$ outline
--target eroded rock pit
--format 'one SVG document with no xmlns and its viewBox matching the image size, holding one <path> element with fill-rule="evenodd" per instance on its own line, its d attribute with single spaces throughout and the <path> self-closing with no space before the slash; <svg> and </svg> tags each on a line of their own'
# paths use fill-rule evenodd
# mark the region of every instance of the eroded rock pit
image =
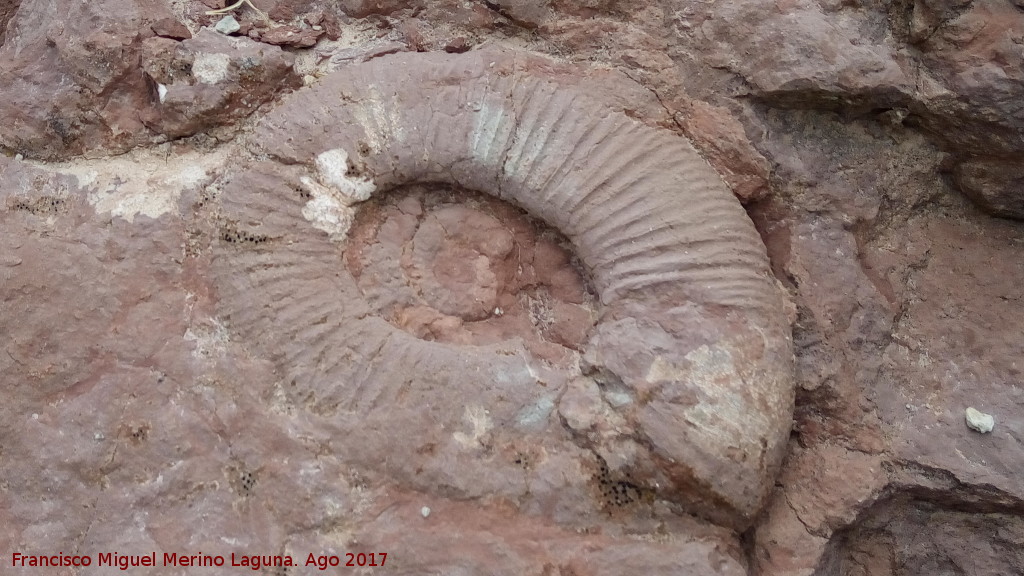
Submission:
<svg viewBox="0 0 1024 576">
<path fill-rule="evenodd" d="M 345 263 L 374 312 L 403 330 L 425 340 L 467 345 L 488 345 L 520 337 L 533 356 L 557 364 L 567 364 L 581 347 L 597 316 L 596 298 L 566 238 L 517 208 L 486 195 L 459 190 L 440 184 L 407 186 L 362 205 L 350 232 L 351 240 L 345 253 Z"/>
</svg>

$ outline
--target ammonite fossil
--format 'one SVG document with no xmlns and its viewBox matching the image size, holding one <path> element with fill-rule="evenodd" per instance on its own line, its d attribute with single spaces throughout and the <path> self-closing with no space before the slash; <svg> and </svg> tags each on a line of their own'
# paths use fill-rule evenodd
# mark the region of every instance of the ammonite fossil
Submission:
<svg viewBox="0 0 1024 576">
<path fill-rule="evenodd" d="M 790 427 L 793 397 L 792 352 L 782 298 L 772 279 L 763 245 L 753 225 L 721 179 L 682 136 L 638 122 L 505 52 L 481 51 L 464 54 L 398 54 L 345 68 L 313 88 L 294 93 L 256 128 L 254 157 L 229 172 L 222 185 L 213 263 L 223 315 L 232 329 L 277 365 L 287 403 L 321 422 L 346 460 L 414 486 L 464 498 L 501 497 L 566 518 L 587 508 L 576 489 L 591 485 L 607 507 L 647 500 L 665 501 L 732 527 L 747 525 L 769 491 Z"/>
</svg>

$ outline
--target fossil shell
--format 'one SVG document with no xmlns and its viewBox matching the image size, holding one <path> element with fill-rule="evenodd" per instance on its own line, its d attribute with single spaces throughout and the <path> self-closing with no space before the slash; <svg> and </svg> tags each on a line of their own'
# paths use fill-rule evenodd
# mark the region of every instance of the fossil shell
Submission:
<svg viewBox="0 0 1024 576">
<path fill-rule="evenodd" d="M 568 86 L 509 52 L 480 51 L 461 55 L 399 54 L 342 69 L 310 89 L 298 91 L 265 118 L 255 134 L 262 160 L 237 171 L 223 190 L 221 212 L 249 237 L 268 241 L 217 246 L 214 267 L 224 312 L 232 328 L 275 361 L 293 398 L 345 439 L 346 458 L 365 463 L 381 460 L 382 439 L 400 430 L 409 436 L 409 451 L 389 454 L 379 469 L 422 490 L 439 485 L 470 498 L 502 491 L 500 458 L 466 459 L 466 450 L 496 450 L 532 433 L 541 444 L 556 436 L 567 443 L 544 445 L 552 463 L 561 445 L 596 454 L 656 494 L 723 524 L 747 526 L 769 492 L 788 437 L 793 403 L 792 347 L 780 292 L 771 277 L 764 245 L 741 207 L 720 178 L 683 137 L 642 124 Z M 587 338 L 578 371 L 543 366 L 513 342 L 503 346 L 463 346 L 419 340 L 376 316 L 341 262 L 345 238 L 325 235 L 302 215 L 311 198 L 302 191 L 327 153 L 346 159 L 348 176 L 376 195 L 411 182 L 440 182 L 486 193 L 521 207 L 567 236 L 589 273 L 600 300 L 600 319 Z M 569 432 L 552 411 L 569 381 L 597 382 L 577 388 L 584 394 L 599 394 L 610 419 L 569 418 Z M 433 455 L 426 464 L 414 449 L 429 445 Z"/>
</svg>

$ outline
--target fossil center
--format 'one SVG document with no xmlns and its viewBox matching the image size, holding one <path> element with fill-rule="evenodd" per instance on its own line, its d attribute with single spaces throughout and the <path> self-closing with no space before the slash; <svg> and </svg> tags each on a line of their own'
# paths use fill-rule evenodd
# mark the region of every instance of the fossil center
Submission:
<svg viewBox="0 0 1024 576">
<path fill-rule="evenodd" d="M 463 344 L 487 345 L 519 337 L 535 356 L 553 362 L 566 361 L 579 348 L 596 319 L 595 297 L 566 238 L 516 207 L 489 196 L 439 184 L 404 186 L 361 206 L 350 233 L 345 262 L 374 311 L 400 329 L 426 340 Z"/>
</svg>

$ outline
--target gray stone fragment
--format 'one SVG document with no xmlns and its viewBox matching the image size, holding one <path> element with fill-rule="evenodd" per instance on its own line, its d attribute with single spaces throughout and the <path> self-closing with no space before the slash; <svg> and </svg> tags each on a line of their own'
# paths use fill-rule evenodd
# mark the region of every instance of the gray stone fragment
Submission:
<svg viewBox="0 0 1024 576">
<path fill-rule="evenodd" d="M 237 20 L 231 15 L 225 15 L 215 26 L 215 30 L 220 33 L 227 35 L 233 34 L 239 31 L 241 27 Z"/>
<path fill-rule="evenodd" d="M 965 418 L 968 427 L 980 433 L 989 433 L 994 429 L 995 420 L 993 416 L 979 411 L 972 407 L 968 407 L 965 412 Z"/>
</svg>

